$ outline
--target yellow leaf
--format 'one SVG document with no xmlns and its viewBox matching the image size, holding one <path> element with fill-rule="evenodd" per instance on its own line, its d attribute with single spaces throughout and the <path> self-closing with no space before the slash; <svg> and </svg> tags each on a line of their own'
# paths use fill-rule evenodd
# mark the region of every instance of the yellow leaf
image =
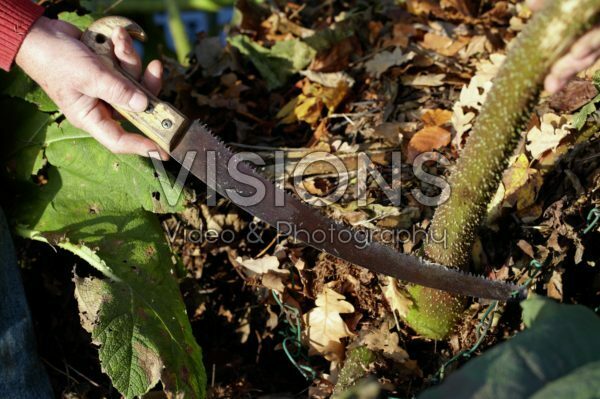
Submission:
<svg viewBox="0 0 600 399">
<path fill-rule="evenodd" d="M 299 101 L 299 96 L 294 98 L 284 105 L 279 111 L 276 116 L 276 118 L 281 120 L 281 123 L 288 124 L 293 123 L 297 121 L 296 115 L 295 115 L 294 111 Z"/>
<path fill-rule="evenodd" d="M 350 86 L 346 81 L 340 80 L 336 87 L 326 87 L 316 83 L 304 85 L 303 92 L 286 104 L 278 113 L 276 117 L 281 120 L 281 123 L 288 124 L 294 123 L 298 121 L 303 121 L 312 125 L 318 122 L 321 118 L 323 106 L 327 107 L 330 114 L 334 112 L 337 106 L 344 100 L 348 93 Z"/>
<path fill-rule="evenodd" d="M 318 98 L 314 97 L 306 97 L 303 95 L 299 95 L 299 100 L 294 112 L 298 120 L 308 122 L 306 123 L 312 124 L 316 123 L 319 119 L 321 117 L 322 103 L 318 101 Z"/>
<path fill-rule="evenodd" d="M 323 87 L 322 92 L 320 97 L 323 102 L 328 109 L 330 114 L 333 113 L 338 106 L 344 99 L 348 93 L 349 89 L 349 85 L 344 81 L 340 81 L 338 85 L 334 88 L 327 87 Z"/>
<path fill-rule="evenodd" d="M 387 285 L 383 288 L 383 292 L 384 296 L 390 307 L 394 312 L 398 312 L 398 315 L 403 318 L 406 318 L 409 309 L 413 303 L 408 296 L 404 295 L 397 285 L 397 280 L 391 277 L 387 277 Z"/>
<path fill-rule="evenodd" d="M 502 180 L 505 188 L 505 195 L 504 200 L 505 206 L 513 207 L 516 206 L 517 210 L 522 210 L 534 204 L 538 193 L 543 183 L 543 179 L 539 171 L 529 167 L 529 162 L 526 155 L 521 154 L 515 161 L 511 167 L 505 172 Z"/>
</svg>

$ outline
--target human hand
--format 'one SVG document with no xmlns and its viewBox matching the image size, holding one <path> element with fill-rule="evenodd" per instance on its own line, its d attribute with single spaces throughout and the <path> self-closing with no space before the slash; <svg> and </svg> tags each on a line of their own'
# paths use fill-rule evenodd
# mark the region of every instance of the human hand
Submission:
<svg viewBox="0 0 600 399">
<path fill-rule="evenodd" d="M 88 132 L 102 144 L 114 153 L 127 153 L 149 156 L 149 151 L 159 151 L 161 159 L 168 160 L 168 154 L 149 139 L 141 135 L 127 132 L 113 117 L 113 111 L 108 104 L 118 105 L 134 112 L 143 112 L 148 104 L 147 96 L 124 77 L 111 70 L 101 59 L 79 40 L 82 33 L 78 28 L 66 22 L 41 17 L 32 27 L 24 40 L 16 58 L 16 63 L 34 80 L 40 85 L 73 125 Z M 141 60 L 134 49 L 131 37 L 124 28 L 117 28 L 112 35 L 116 56 L 123 69 L 136 79 L 140 78 L 142 74 Z M 154 60 L 148 66 L 143 75 L 142 84 L 155 95 L 160 91 L 163 68 L 160 61 Z"/>
<path fill-rule="evenodd" d="M 555 63 L 545 81 L 545 89 L 551 94 L 555 93 L 565 86 L 567 82 L 573 78 L 577 73 L 586 69 L 593 65 L 600 56 L 600 27 L 596 26 L 577 41 L 564 56 Z M 532 10 L 536 11 L 542 8 L 546 0 L 527 0 L 527 4 Z"/>
</svg>

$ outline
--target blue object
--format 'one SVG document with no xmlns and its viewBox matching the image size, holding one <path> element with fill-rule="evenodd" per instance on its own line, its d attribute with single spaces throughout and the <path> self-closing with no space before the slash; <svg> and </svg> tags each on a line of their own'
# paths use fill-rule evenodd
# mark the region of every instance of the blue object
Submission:
<svg viewBox="0 0 600 399">
<path fill-rule="evenodd" d="M 209 13 L 201 11 L 182 11 L 180 14 L 186 28 L 186 31 L 191 42 L 194 43 L 196 35 L 201 32 L 207 32 L 210 30 Z M 167 46 L 171 51 L 175 51 L 174 42 L 169 28 L 167 14 L 165 11 L 160 13 L 155 13 L 153 17 L 155 24 L 163 28 L 165 32 L 165 39 Z M 221 28 L 230 22 L 233 16 L 233 8 L 228 7 L 222 9 L 216 13 L 216 24 Z M 143 59 L 144 48 L 142 43 L 134 40 L 134 48 Z M 226 39 L 226 35 L 223 29 L 221 29 L 220 36 L 222 43 L 225 44 Z"/>
<path fill-rule="evenodd" d="M 181 17 L 184 24 L 185 24 L 187 33 L 190 40 L 193 43 L 197 34 L 201 32 L 208 32 L 211 28 L 209 20 L 209 16 L 207 12 L 199 11 L 181 11 Z M 154 22 L 165 29 L 166 37 L 165 37 L 168 48 L 174 51 L 175 50 L 172 36 L 167 22 L 168 20 L 166 12 L 154 14 Z M 224 8 L 216 13 L 216 22 L 219 27 L 221 27 L 231 21 L 233 14 L 233 8 Z M 221 28 L 221 39 L 225 42 L 225 34 Z"/>
<path fill-rule="evenodd" d="M 21 280 L 10 232 L 3 213 L 0 208 L 0 399 L 48 399 L 54 397 L 46 372 L 37 355 L 31 318 Z"/>
</svg>

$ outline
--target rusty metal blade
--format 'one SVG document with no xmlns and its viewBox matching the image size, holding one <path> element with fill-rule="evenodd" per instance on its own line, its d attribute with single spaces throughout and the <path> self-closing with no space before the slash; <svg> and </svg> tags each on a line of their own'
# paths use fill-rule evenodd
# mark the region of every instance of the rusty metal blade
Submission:
<svg viewBox="0 0 600 399">
<path fill-rule="evenodd" d="M 280 233 L 293 236 L 297 239 L 317 249 L 370 270 L 406 281 L 460 295 L 499 300 L 507 300 L 523 294 L 519 287 L 502 282 L 490 280 L 426 261 L 420 258 L 399 252 L 389 246 L 374 241 L 366 246 L 360 231 L 348 229 L 343 225 L 326 217 L 316 210 L 295 197 L 286 193 L 256 171 L 251 164 L 243 162 L 237 164 L 237 169 L 246 177 L 235 180 L 227 170 L 228 161 L 235 155 L 221 140 L 213 135 L 207 127 L 195 121 L 171 153 L 172 157 L 183 165 L 187 152 L 196 151 L 194 161 L 188 169 L 194 175 L 225 197 L 231 199 L 227 192 L 228 188 L 246 197 L 254 194 L 255 189 L 245 182 L 260 181 L 265 188 L 263 200 L 253 205 L 245 205 L 232 201 L 252 215 L 278 229 Z M 326 233 L 326 239 L 317 238 L 305 232 L 322 231 Z M 285 206 L 277 206 L 276 198 L 284 197 Z M 216 165 L 215 172 L 208 172 L 208 164 Z M 343 236 L 343 240 L 336 239 Z"/>
</svg>

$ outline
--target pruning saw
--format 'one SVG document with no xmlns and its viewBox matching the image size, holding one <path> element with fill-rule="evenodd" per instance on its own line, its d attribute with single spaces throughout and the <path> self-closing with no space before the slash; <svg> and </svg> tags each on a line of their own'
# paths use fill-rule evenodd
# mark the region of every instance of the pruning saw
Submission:
<svg viewBox="0 0 600 399">
<path fill-rule="evenodd" d="M 507 283 L 491 280 L 427 261 L 421 258 L 399 252 L 387 245 L 373 241 L 366 245 L 357 235 L 361 232 L 351 231 L 341 223 L 331 220 L 299 199 L 287 193 L 255 170 L 250 163 L 240 162 L 236 168 L 242 175 L 254 182 L 260 182 L 264 188 L 263 200 L 253 204 L 233 202 L 252 215 L 278 229 L 280 234 L 293 236 L 311 246 L 341 259 L 369 270 L 409 282 L 459 295 L 498 300 L 507 300 L 525 296 L 525 288 Z M 227 192 L 249 193 L 249 185 L 240 182 L 240 176 L 234 179 L 225 166 L 235 154 L 200 121 L 189 121 L 184 115 L 171 105 L 158 99 L 122 70 L 115 58 L 113 45 L 110 39 L 112 31 L 118 27 L 123 27 L 136 39 L 145 40 L 146 34 L 139 25 L 125 17 L 111 16 L 102 18 L 91 24 L 80 39 L 108 65 L 128 78 L 149 97 L 149 105 L 146 111 L 137 113 L 115 107 L 117 111 L 145 134 L 196 177 L 216 190 L 219 194 L 231 199 Z M 319 230 L 332 232 L 331 237 L 349 237 L 349 240 L 316 240 L 304 233 L 301 238 L 296 232 L 301 231 L 315 232 Z M 188 152 L 196 152 L 192 164 L 185 161 Z M 283 197 L 286 204 L 282 207 L 275 207 L 276 199 Z M 207 172 L 209 163 L 216 166 L 211 174 Z"/>
</svg>

